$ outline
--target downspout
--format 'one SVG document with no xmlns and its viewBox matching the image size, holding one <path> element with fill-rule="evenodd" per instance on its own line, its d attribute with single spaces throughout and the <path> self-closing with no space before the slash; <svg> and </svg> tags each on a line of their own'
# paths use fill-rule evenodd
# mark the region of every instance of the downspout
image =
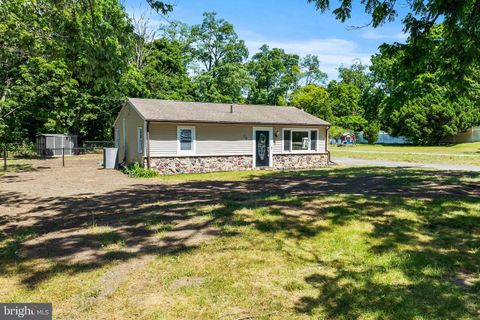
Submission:
<svg viewBox="0 0 480 320">
<path fill-rule="evenodd" d="M 148 121 L 146 121 L 146 133 L 147 139 L 146 143 L 147 149 L 147 168 L 150 169 L 150 137 L 149 132 L 150 122 Z"/>
<path fill-rule="evenodd" d="M 328 134 L 330 126 L 328 126 L 326 127 L 325 142 L 325 151 L 327 152 L 328 156 L 327 160 L 329 164 L 331 163 L 330 154 L 330 152 L 328 148 L 328 143 L 329 139 L 328 138 Z"/>
</svg>

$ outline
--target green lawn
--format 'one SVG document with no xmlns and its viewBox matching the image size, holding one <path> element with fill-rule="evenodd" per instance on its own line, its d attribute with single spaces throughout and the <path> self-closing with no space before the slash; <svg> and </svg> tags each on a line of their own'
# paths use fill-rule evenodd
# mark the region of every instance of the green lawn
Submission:
<svg viewBox="0 0 480 320">
<path fill-rule="evenodd" d="M 407 152 L 434 153 L 449 154 L 447 153 L 457 154 L 461 154 L 480 155 L 480 142 L 476 142 L 474 143 L 466 143 L 456 144 L 441 146 L 422 146 L 400 145 L 377 145 L 359 144 L 354 147 L 341 147 L 331 146 L 332 150 L 342 149 L 347 151 L 352 150 L 362 150 L 376 152 Z"/>
<path fill-rule="evenodd" d="M 118 278 L 119 285 L 107 298 L 101 295 L 102 277 L 116 266 L 142 256 L 143 252 L 131 256 L 118 254 L 92 264 L 67 265 L 49 260 L 20 258 L 17 253 L 26 239 L 38 236 L 39 232 L 18 230 L 2 235 L 0 293 L 3 301 L 51 301 L 58 318 L 155 319 L 472 319 L 478 319 L 480 311 L 480 174 L 385 168 L 342 168 L 297 172 L 246 172 L 175 176 L 163 189 L 165 193 L 152 193 L 151 185 L 142 187 L 140 179 L 137 188 L 117 195 L 122 203 L 111 201 L 111 206 L 133 203 L 134 198 L 142 197 L 142 209 L 130 205 L 124 214 L 135 213 L 135 228 L 141 228 L 140 222 L 160 230 L 159 239 L 165 238 L 174 227 L 164 221 L 166 214 L 179 212 L 215 228 L 218 232 L 213 239 L 193 247 L 155 253 L 155 258 L 144 265 L 134 265 L 125 279 Z M 97 216 L 99 226 L 90 227 L 91 233 L 114 252 L 131 246 L 134 241 L 117 235 Z"/>
<path fill-rule="evenodd" d="M 465 165 L 473 165 L 480 166 L 480 143 L 465 143 L 461 144 L 448 146 L 437 146 L 433 147 L 427 146 L 395 146 L 373 145 L 366 145 L 362 144 L 354 147 L 343 147 L 331 146 L 330 149 L 332 157 L 345 157 L 370 160 L 401 161 L 416 163 L 439 163 Z"/>
</svg>

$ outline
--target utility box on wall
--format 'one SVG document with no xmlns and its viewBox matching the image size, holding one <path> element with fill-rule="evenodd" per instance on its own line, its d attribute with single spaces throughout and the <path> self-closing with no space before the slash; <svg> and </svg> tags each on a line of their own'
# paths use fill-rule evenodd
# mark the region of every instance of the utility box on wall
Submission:
<svg viewBox="0 0 480 320">
<path fill-rule="evenodd" d="M 77 136 L 68 134 L 37 134 L 36 140 L 37 152 L 38 156 L 62 156 L 62 152 L 64 151 L 66 155 L 74 155 L 74 148 L 77 148 Z"/>
</svg>

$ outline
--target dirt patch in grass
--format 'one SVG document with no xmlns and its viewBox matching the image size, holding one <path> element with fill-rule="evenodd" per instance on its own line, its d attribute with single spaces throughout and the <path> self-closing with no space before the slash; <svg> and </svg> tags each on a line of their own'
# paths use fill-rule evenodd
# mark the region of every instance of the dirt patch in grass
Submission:
<svg viewBox="0 0 480 320">
<path fill-rule="evenodd" d="M 98 264 L 100 260 L 121 259 L 128 259 L 154 252 L 173 251 L 193 246 L 216 236 L 215 228 L 193 216 L 183 215 L 184 210 L 160 210 L 164 204 L 162 195 L 157 199 L 161 188 L 155 181 L 132 179 L 117 171 L 103 170 L 98 166 L 99 158 L 90 157 L 69 162 L 65 169 L 57 159 L 33 160 L 29 164 L 33 169 L 27 172 L 5 175 L 0 178 L 1 230 L 3 237 L 12 237 L 22 233 L 29 233 L 35 236 L 23 238 L 17 249 L 11 251 L 11 259 L 48 259 L 67 264 Z M 171 207 L 179 203 L 170 193 Z M 36 170 L 40 167 L 47 169 Z"/>
<path fill-rule="evenodd" d="M 146 255 L 139 258 L 133 259 L 127 262 L 123 262 L 111 268 L 105 275 L 100 278 L 96 287 L 98 291 L 97 299 L 103 299 L 108 297 L 115 292 L 115 291 L 129 275 L 133 272 L 138 270 L 142 268 L 147 264 L 154 259 L 154 255 Z"/>
<path fill-rule="evenodd" d="M 196 286 L 200 285 L 204 283 L 205 279 L 201 277 L 183 277 L 173 281 L 170 287 L 173 289 L 178 289 L 180 288 L 192 286 Z"/>
</svg>

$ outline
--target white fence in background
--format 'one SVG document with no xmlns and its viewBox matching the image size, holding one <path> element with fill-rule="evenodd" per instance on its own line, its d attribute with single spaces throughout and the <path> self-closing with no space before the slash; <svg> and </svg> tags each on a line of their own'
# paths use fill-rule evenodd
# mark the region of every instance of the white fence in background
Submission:
<svg viewBox="0 0 480 320">
<path fill-rule="evenodd" d="M 465 132 L 462 132 L 450 137 L 443 140 L 444 143 L 453 143 L 476 142 L 480 142 L 480 126 L 470 128 L 470 129 Z M 391 135 L 384 131 L 379 131 L 379 137 L 375 144 L 410 144 L 409 140 L 405 137 L 401 136 L 395 137 Z M 363 131 L 356 134 L 357 139 L 357 143 L 369 143 L 363 136 Z"/>
<path fill-rule="evenodd" d="M 406 144 L 410 143 L 407 138 L 406 138 L 402 136 L 396 137 L 392 136 L 386 132 L 384 131 L 380 131 L 379 133 L 379 137 L 375 144 Z M 359 132 L 358 134 L 357 132 L 357 142 L 360 143 L 365 143 L 369 142 L 363 137 L 363 132 Z"/>
<path fill-rule="evenodd" d="M 452 143 L 473 142 L 480 142 L 480 126 L 476 126 L 478 127 L 473 127 L 468 130 L 465 132 L 459 133 L 455 135 L 444 140 L 444 142 Z"/>
</svg>

